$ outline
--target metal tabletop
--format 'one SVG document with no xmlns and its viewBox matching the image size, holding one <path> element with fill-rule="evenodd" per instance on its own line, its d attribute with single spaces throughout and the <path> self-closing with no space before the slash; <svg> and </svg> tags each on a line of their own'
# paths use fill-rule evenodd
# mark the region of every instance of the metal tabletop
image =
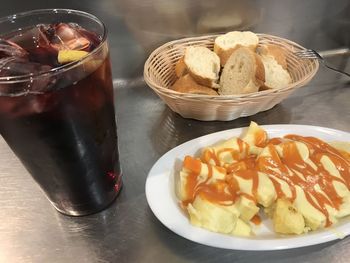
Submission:
<svg viewBox="0 0 350 263">
<path fill-rule="evenodd" d="M 222 130 L 247 126 L 252 119 L 260 124 L 304 124 L 328 127 L 350 132 L 350 84 L 349 79 L 322 67 L 314 79 L 306 86 L 298 90 L 287 99 L 272 109 L 249 117 L 227 122 L 204 122 L 183 118 L 170 110 L 142 80 L 142 66 L 147 56 L 157 45 L 178 37 L 234 29 L 248 29 L 258 32 L 274 34 L 294 40 L 304 46 L 323 51 L 334 66 L 350 71 L 350 62 L 347 50 L 350 46 L 350 4 L 347 0 L 334 2 L 322 1 L 198 1 L 184 0 L 180 1 L 152 0 L 143 1 L 131 0 L 74 1 L 36 0 L 29 1 L 11 0 L 1 4 L 0 16 L 31 9 L 63 7 L 83 10 L 93 13 L 104 20 L 108 28 L 115 87 L 115 100 L 121 161 L 124 174 L 124 186 L 117 200 L 107 209 L 97 214 L 83 217 L 68 217 L 56 212 L 19 161 L 1 138 L 0 143 L 0 262 L 7 262 L 296 262 L 348 262 L 350 257 L 350 238 L 304 248 L 261 252 L 218 249 L 194 243 L 175 234 L 162 225 L 153 214 L 147 204 L 144 187 L 148 172 L 154 163 L 167 151 L 184 142 L 199 136 Z M 237 18 L 223 27 L 210 28 L 199 20 L 214 9 L 221 14 L 241 14 L 241 21 Z"/>
</svg>

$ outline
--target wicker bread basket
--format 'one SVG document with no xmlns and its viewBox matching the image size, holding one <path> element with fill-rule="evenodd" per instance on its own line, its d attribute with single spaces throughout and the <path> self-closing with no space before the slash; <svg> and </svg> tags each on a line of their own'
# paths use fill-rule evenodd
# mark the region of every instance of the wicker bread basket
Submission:
<svg viewBox="0 0 350 263">
<path fill-rule="evenodd" d="M 296 56 L 294 52 L 305 49 L 301 46 L 289 40 L 270 35 L 262 34 L 258 34 L 259 38 L 259 45 L 268 44 L 274 44 L 282 47 L 285 51 L 287 56 L 288 70 L 292 79 L 292 83 L 287 86 L 280 89 L 272 89 L 248 94 L 236 95 L 221 95 L 215 96 L 180 93 L 170 89 L 171 85 L 175 82 L 177 78 L 175 74 L 175 65 L 179 58 L 183 56 L 186 47 L 191 46 L 205 46 L 212 50 L 215 38 L 220 35 L 214 35 L 181 39 L 167 43 L 156 49 L 149 57 L 145 63 L 144 70 L 144 78 L 146 82 L 171 109 L 186 118 L 191 118 L 206 121 L 219 120 L 226 121 L 235 119 L 240 117 L 249 116 L 270 109 L 279 103 L 295 90 L 307 84 L 314 76 L 318 69 L 319 65 L 317 60 L 305 59 L 301 59 Z"/>
</svg>

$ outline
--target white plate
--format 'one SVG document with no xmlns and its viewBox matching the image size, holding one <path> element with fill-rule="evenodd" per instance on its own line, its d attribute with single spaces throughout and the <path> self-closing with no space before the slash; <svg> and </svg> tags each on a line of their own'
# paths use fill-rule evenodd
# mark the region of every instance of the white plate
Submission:
<svg viewBox="0 0 350 263">
<path fill-rule="evenodd" d="M 182 144 L 171 150 L 164 155 L 154 164 L 149 173 L 146 182 L 146 195 L 149 206 L 157 218 L 168 228 L 177 234 L 185 238 L 195 242 L 210 246 L 229 249 L 250 250 L 270 250 L 287 249 L 312 245 L 343 238 L 350 234 L 350 222 L 349 218 L 345 218 L 331 228 L 321 230 L 298 236 L 283 236 L 275 234 L 271 229 L 271 223 L 268 219 L 263 219 L 262 223 L 257 229 L 253 229 L 257 236 L 244 238 L 215 233 L 191 225 L 188 218 L 179 206 L 175 193 L 174 186 L 174 176 L 175 166 L 180 164 L 185 155 L 196 155 L 199 149 L 225 139 L 240 135 L 247 128 L 238 128 L 219 132 L 200 137 Z M 294 134 L 317 137 L 326 141 L 350 141 L 350 133 L 327 128 L 301 125 L 268 125 L 262 127 L 267 131 L 270 138 L 275 137 L 280 137 L 287 134 Z"/>
</svg>

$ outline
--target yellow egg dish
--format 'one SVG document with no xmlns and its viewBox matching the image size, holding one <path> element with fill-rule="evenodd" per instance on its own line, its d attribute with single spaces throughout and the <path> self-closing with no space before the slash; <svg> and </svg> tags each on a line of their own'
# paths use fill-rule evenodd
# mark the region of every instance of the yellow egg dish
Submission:
<svg viewBox="0 0 350 263">
<path fill-rule="evenodd" d="M 177 177 L 176 192 L 181 206 L 188 214 L 191 224 L 216 232 L 233 235 L 248 236 L 254 235 L 252 225 L 258 225 L 261 221 L 259 214 L 260 210 L 265 212 L 272 221 L 275 232 L 283 234 L 300 234 L 322 228 L 328 227 L 335 223 L 341 218 L 350 215 L 350 144 L 341 142 L 327 143 L 317 138 L 290 134 L 280 138 L 268 138 L 266 131 L 252 121 L 246 133 L 240 138 L 235 137 L 215 145 L 204 148 L 201 155 L 197 158 L 189 156 L 184 157 L 182 169 Z"/>
</svg>

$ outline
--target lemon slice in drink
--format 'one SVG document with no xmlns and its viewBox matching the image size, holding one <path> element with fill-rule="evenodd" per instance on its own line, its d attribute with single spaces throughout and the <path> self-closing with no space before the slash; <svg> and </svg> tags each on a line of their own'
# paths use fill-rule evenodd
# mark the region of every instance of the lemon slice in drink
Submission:
<svg viewBox="0 0 350 263">
<path fill-rule="evenodd" d="M 61 64 L 65 64 L 71 62 L 77 61 L 88 55 L 89 53 L 85 51 L 75 50 L 60 50 L 58 54 L 58 62 Z"/>
</svg>

